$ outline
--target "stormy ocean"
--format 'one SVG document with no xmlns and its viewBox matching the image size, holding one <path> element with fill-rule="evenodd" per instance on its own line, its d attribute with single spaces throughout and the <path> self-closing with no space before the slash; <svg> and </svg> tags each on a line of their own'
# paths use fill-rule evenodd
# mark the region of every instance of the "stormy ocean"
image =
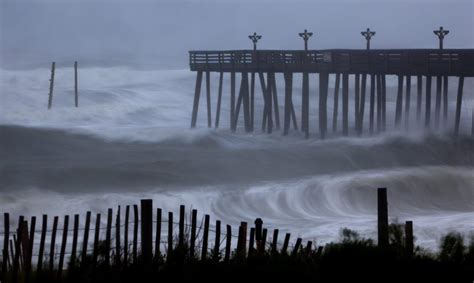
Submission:
<svg viewBox="0 0 474 283">
<path fill-rule="evenodd" d="M 279 130 L 270 135 L 260 132 L 263 101 L 259 86 L 256 92 L 255 133 L 244 134 L 242 118 L 235 134 L 229 130 L 229 89 L 224 89 L 220 129 L 207 129 L 205 98 L 201 100 L 197 129 L 189 129 L 196 74 L 187 70 L 159 70 L 122 67 L 79 67 L 79 108 L 74 107 L 73 69 L 69 66 L 57 65 L 52 110 L 47 109 L 50 69 L 44 68 L 0 69 L 0 208 L 14 215 L 63 215 L 84 214 L 86 210 L 105 212 L 107 208 L 136 203 L 139 199 L 152 198 L 155 206 L 177 212 L 180 203 L 232 225 L 262 217 L 264 225 L 321 244 L 337 240 L 343 227 L 354 229 L 364 236 L 376 238 L 376 188 L 388 187 L 389 213 L 391 221 L 413 220 L 417 244 L 435 251 L 441 236 L 454 229 L 466 235 L 473 232 L 474 206 L 474 140 L 471 134 L 471 115 L 474 104 L 474 82 L 466 78 L 461 120 L 461 135 L 456 139 L 452 138 L 457 81 L 449 84 L 448 122 L 443 124 L 439 131 L 427 131 L 422 123 L 416 120 L 416 86 L 413 85 L 410 118 L 399 131 L 393 130 L 397 78 L 387 76 L 387 131 L 373 136 L 368 135 L 368 110 L 364 120 L 364 134 L 357 138 L 352 121 L 349 138 L 333 133 L 329 127 L 329 137 L 324 140 L 319 139 L 317 113 L 317 77 L 310 77 L 310 138 L 306 140 L 301 132 L 293 130 L 285 138 Z M 301 77 L 295 76 L 293 100 L 299 125 L 301 117 Z M 212 76 L 212 119 L 215 115 L 218 76 Z M 328 105 L 329 126 L 332 125 L 333 89 L 329 89 Z M 278 85 L 278 92 L 282 114 L 284 85 Z M 350 101 L 349 114 L 353 122 L 353 105 Z M 229 87 L 227 75 L 224 79 L 224 87 Z M 283 81 L 277 73 L 277 83 Z M 332 75 L 329 84 L 334 85 Z"/>
</svg>

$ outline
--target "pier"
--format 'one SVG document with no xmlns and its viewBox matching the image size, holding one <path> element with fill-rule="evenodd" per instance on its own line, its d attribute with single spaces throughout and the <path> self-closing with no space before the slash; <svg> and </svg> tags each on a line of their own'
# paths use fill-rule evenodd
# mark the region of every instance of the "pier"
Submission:
<svg viewBox="0 0 474 283">
<path fill-rule="evenodd" d="M 197 73 L 191 123 L 191 128 L 196 127 L 203 76 L 205 75 L 208 128 L 212 128 L 211 97 L 211 73 L 219 74 L 219 82 L 214 127 L 219 127 L 224 75 L 230 74 L 230 129 L 236 132 L 239 116 L 243 114 L 244 128 L 246 132 L 253 132 L 255 124 L 255 89 L 259 83 L 264 103 L 262 122 L 262 130 L 270 133 L 283 127 L 283 135 L 287 135 L 292 124 L 294 129 L 303 131 L 305 136 L 309 138 L 309 128 L 310 98 L 318 100 L 318 124 L 320 137 L 324 139 L 328 131 L 328 117 L 327 104 L 330 76 L 335 76 L 333 119 L 332 132 L 338 132 L 338 114 L 342 116 L 342 135 L 349 136 L 349 125 L 353 125 L 355 132 L 360 135 L 366 130 L 371 134 L 386 130 L 386 117 L 391 114 L 386 111 L 387 97 L 386 76 L 393 75 L 398 76 L 395 117 L 395 128 L 401 128 L 403 119 L 408 125 L 411 108 L 415 108 L 417 121 L 424 124 L 427 128 L 439 128 L 441 121 L 453 124 L 455 136 L 459 133 L 464 81 L 465 77 L 474 77 L 474 49 L 442 49 L 442 41 L 440 37 L 440 49 L 370 49 L 370 37 L 376 33 L 366 30 L 370 34 L 363 35 L 367 40 L 367 50 L 346 49 L 304 50 L 257 50 L 255 41 L 253 50 L 203 51 L 189 51 L 190 70 Z M 452 121 L 448 120 L 448 77 L 458 78 L 456 111 Z M 293 104 L 293 78 L 302 75 L 301 109 L 298 114 Z M 275 73 L 283 74 L 284 81 L 283 120 L 281 126 L 279 100 Z M 416 107 L 411 107 L 412 78 L 416 83 Z M 317 93 L 310 95 L 310 81 L 319 81 Z M 353 121 L 349 121 L 349 107 L 355 108 Z M 364 128 L 365 111 L 368 111 L 368 130 Z M 349 92 L 349 76 L 353 77 L 354 87 Z M 339 92 L 341 88 L 342 112 L 339 114 Z M 305 41 L 305 49 L 310 33 L 300 34 Z M 432 81 L 436 79 L 436 90 L 432 93 Z M 353 106 L 349 106 L 349 95 L 353 96 Z M 240 74 L 241 82 L 236 82 L 236 73 Z M 235 92 L 238 83 L 240 92 Z"/>
</svg>

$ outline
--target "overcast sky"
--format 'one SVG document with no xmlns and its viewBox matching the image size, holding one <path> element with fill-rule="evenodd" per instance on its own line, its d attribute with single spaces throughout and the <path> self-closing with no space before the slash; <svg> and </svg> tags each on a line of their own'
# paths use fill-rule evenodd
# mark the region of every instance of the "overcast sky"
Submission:
<svg viewBox="0 0 474 283">
<path fill-rule="evenodd" d="M 474 48 L 474 0 L 447 0 L 443 1 L 413 0 L 409 1 L 387 0 L 351 1 L 347 0 L 317 1 L 223 0 L 219 1 L 199 0 L 188 1 L 98 0 L 0 0 L 0 63 L 4 68 L 48 66 L 54 60 L 64 64 L 77 60 L 85 64 L 98 66 L 107 65 L 127 65 L 166 68 L 187 68 L 188 51 L 202 49 L 238 49 L 251 48 L 251 43 L 247 36 L 255 31 L 263 35 L 259 49 L 300 49 L 304 44 L 297 34 L 306 28 L 316 34 L 310 39 L 310 49 L 340 48 L 364 48 L 365 41 L 359 32 L 369 27 L 377 32 L 372 42 L 372 48 L 436 48 L 438 43 L 432 31 L 442 25 L 451 31 L 445 41 L 445 48 Z"/>
</svg>

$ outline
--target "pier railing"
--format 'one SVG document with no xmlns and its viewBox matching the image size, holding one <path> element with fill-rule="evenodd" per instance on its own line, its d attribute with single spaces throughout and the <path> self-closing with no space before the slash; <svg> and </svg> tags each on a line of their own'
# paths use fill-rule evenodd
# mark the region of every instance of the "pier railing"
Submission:
<svg viewBox="0 0 474 283">
<path fill-rule="evenodd" d="M 376 50 L 361 50 L 331 49 L 329 50 L 311 50 L 307 51 L 297 50 L 256 50 L 202 51 L 190 51 L 189 63 L 192 71 L 239 72 L 304 72 L 351 73 L 390 74 L 433 75 L 474 76 L 474 49 L 398 49 Z"/>
</svg>

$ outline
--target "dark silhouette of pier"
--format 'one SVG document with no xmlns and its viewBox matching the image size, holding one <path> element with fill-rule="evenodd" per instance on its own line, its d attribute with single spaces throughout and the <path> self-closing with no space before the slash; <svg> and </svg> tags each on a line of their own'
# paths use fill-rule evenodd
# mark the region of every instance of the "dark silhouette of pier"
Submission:
<svg viewBox="0 0 474 283">
<path fill-rule="evenodd" d="M 205 51 L 189 51 L 190 70 L 197 72 L 191 127 L 196 127 L 202 80 L 205 73 L 208 127 L 212 127 L 210 77 L 212 72 L 219 73 L 219 81 L 215 122 L 215 128 L 219 126 L 220 112 L 223 89 L 223 77 L 226 72 L 230 74 L 230 94 L 231 108 L 230 129 L 236 132 L 239 115 L 242 111 L 246 133 L 254 131 L 255 121 L 255 87 L 258 79 L 263 95 L 264 103 L 262 129 L 270 133 L 281 126 L 275 73 L 283 74 L 285 86 L 283 122 L 283 135 L 288 134 L 291 123 L 296 130 L 300 121 L 300 129 L 309 137 L 309 114 L 311 110 L 309 104 L 309 82 L 314 79 L 319 81 L 318 101 L 319 105 L 319 131 L 321 138 L 325 137 L 328 130 L 328 118 L 327 103 L 330 76 L 335 76 L 333 121 L 332 130 L 337 133 L 339 91 L 342 87 L 342 135 L 349 135 L 349 76 L 354 76 L 354 103 L 355 115 L 353 124 L 357 134 L 361 135 L 363 131 L 365 110 L 369 112 L 369 133 L 385 131 L 387 114 L 386 107 L 387 96 L 386 75 L 394 75 L 398 77 L 398 89 L 396 97 L 395 127 L 401 127 L 402 119 L 408 121 L 410 113 L 411 80 L 416 79 L 416 119 L 421 123 L 423 119 L 426 127 L 439 128 L 441 120 L 449 124 L 448 117 L 448 77 L 458 78 L 457 101 L 453 124 L 455 136 L 459 133 L 464 77 L 474 77 L 474 49 L 443 49 L 440 37 L 440 49 L 370 49 L 369 42 L 365 50 L 343 49 L 313 50 L 257 50 L 255 41 L 253 50 Z M 302 75 L 302 99 L 301 120 L 298 121 L 293 101 L 293 76 Z M 435 95 L 432 99 L 432 79 L 436 80 Z M 236 73 L 240 73 L 241 81 L 236 82 Z M 237 82 L 241 86 L 236 97 L 236 86 Z M 365 109 L 367 99 L 369 109 Z M 431 116 L 434 111 L 434 120 Z"/>
</svg>

